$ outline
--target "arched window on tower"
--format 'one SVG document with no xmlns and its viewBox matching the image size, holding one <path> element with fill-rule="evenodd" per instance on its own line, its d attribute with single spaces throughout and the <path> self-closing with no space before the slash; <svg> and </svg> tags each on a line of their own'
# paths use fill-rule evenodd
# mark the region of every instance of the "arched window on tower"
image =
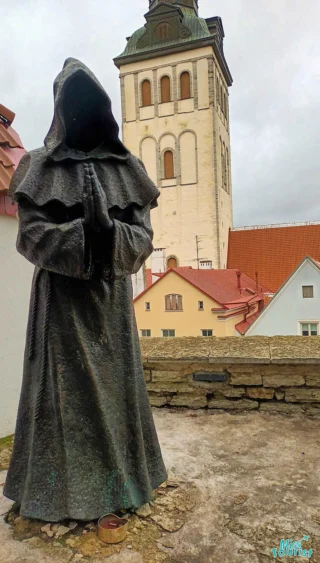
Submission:
<svg viewBox="0 0 320 563">
<path fill-rule="evenodd" d="M 151 84 L 150 80 L 146 79 L 142 82 L 141 88 L 142 106 L 149 106 L 152 104 L 151 91 Z"/>
<path fill-rule="evenodd" d="M 161 91 L 161 102 L 163 103 L 170 102 L 171 100 L 171 85 L 169 76 L 163 76 L 161 79 L 160 85 Z"/>
<path fill-rule="evenodd" d="M 174 158 L 173 151 L 171 150 L 166 150 L 164 153 L 164 178 L 167 179 L 171 179 L 175 177 L 174 170 Z"/>
<path fill-rule="evenodd" d="M 226 191 L 227 191 L 227 155 L 226 150 L 225 143 L 223 143 L 223 169 L 224 167 L 223 174 L 223 180 L 224 178 L 223 186 Z"/>
<path fill-rule="evenodd" d="M 226 94 L 224 94 L 224 114 L 227 119 L 227 105 Z"/>
<path fill-rule="evenodd" d="M 222 185 L 222 189 L 224 186 L 224 168 L 225 170 L 224 163 L 224 155 L 222 139 L 220 137 L 221 154 L 221 167 Z"/>
<path fill-rule="evenodd" d="M 217 104 L 220 104 L 220 89 L 219 80 L 217 76 L 216 83 L 216 90 Z"/>
<path fill-rule="evenodd" d="M 229 152 L 227 148 L 226 153 L 226 169 L 227 183 L 226 190 L 229 195 L 230 193 L 230 167 Z"/>
<path fill-rule="evenodd" d="M 186 71 L 185 71 L 181 73 L 180 78 L 180 98 L 183 99 L 187 99 L 191 97 L 191 90 L 190 73 Z"/>
<path fill-rule="evenodd" d="M 178 266 L 177 258 L 173 257 L 169 257 L 167 261 L 167 267 L 168 269 L 173 268 L 177 268 Z"/>
<path fill-rule="evenodd" d="M 222 112 L 224 112 L 223 103 L 223 89 L 221 84 L 220 91 L 220 107 L 221 105 Z"/>
</svg>

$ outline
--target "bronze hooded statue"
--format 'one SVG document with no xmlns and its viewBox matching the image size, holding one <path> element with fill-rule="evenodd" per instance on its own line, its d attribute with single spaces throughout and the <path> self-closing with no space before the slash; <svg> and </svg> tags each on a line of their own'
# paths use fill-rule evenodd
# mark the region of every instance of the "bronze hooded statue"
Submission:
<svg viewBox="0 0 320 563">
<path fill-rule="evenodd" d="M 142 163 L 125 148 L 118 136 L 119 131 L 111 110 L 111 102 L 103 88 L 87 67 L 75 59 L 68 59 L 54 84 L 55 108 L 53 123 L 42 148 L 32 151 L 23 157 L 11 183 L 9 195 L 19 204 L 18 251 L 35 265 L 25 352 L 23 381 L 12 458 L 3 494 L 19 504 L 21 516 L 54 522 L 66 519 L 91 520 L 109 512 L 139 507 L 152 499 L 152 491 L 167 478 L 147 395 L 132 299 L 131 274 L 136 273 L 153 250 L 150 210 L 157 205 L 158 191 L 147 175 Z"/>
</svg>

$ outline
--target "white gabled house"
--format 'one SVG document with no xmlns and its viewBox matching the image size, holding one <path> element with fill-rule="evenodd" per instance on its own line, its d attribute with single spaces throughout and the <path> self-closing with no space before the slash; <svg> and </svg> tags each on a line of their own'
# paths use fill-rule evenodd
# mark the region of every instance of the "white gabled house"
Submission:
<svg viewBox="0 0 320 563">
<path fill-rule="evenodd" d="M 287 335 L 316 336 L 320 335 L 320 263 L 307 256 L 299 265 L 280 288 L 273 298 L 248 329 L 244 336 L 268 336 Z"/>
</svg>

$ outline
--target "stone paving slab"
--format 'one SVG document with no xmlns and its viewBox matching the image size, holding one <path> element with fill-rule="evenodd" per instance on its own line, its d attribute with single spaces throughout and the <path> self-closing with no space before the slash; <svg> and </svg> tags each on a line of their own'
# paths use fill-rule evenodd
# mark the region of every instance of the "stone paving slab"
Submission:
<svg viewBox="0 0 320 563">
<path fill-rule="evenodd" d="M 271 552 L 271 548 L 279 548 L 279 543 L 282 538 L 298 541 L 305 536 L 311 537 L 303 546 L 314 551 L 310 559 L 299 557 L 299 561 L 320 562 L 320 420 L 299 415 L 284 415 L 253 412 L 231 414 L 223 412 L 176 410 L 171 411 L 154 409 L 154 416 L 166 464 L 170 474 L 192 484 L 197 490 L 197 502 L 195 508 L 189 511 L 187 521 L 179 530 L 173 533 L 164 532 L 156 541 L 158 550 L 153 558 L 148 557 L 148 552 L 140 553 L 138 549 L 123 548 L 118 554 L 105 558 L 95 556 L 81 560 L 92 563 L 226 563 L 268 563 L 275 560 Z M 72 563 L 76 561 L 74 551 L 65 547 L 56 547 L 49 543 L 45 551 L 37 546 L 37 537 L 24 542 L 14 540 L 11 529 L 0 516 L 0 563 Z M 9 508 L 8 502 L 0 498 L 0 514 Z M 138 529 L 137 538 L 145 533 L 145 528 Z M 290 561 L 294 558 L 278 558 L 277 561 Z M 4 481 L 5 473 L 1 473 L 0 484 Z"/>
</svg>

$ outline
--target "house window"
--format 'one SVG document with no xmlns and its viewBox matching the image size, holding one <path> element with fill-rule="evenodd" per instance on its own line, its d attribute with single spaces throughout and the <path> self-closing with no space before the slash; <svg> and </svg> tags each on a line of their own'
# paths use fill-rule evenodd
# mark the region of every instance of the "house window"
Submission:
<svg viewBox="0 0 320 563">
<path fill-rule="evenodd" d="M 313 286 L 303 286 L 302 288 L 303 298 L 313 298 L 314 296 Z"/>
<path fill-rule="evenodd" d="M 204 309 L 204 302 L 202 301 L 198 301 L 198 309 L 199 311 L 203 311 Z"/>
<path fill-rule="evenodd" d="M 183 99 L 187 99 L 191 97 L 191 89 L 190 76 L 189 72 L 184 71 L 180 76 L 180 98 Z"/>
<path fill-rule="evenodd" d="M 171 100 L 171 87 L 170 80 L 169 76 L 163 76 L 160 83 L 161 89 L 161 102 L 163 103 L 170 102 Z"/>
<path fill-rule="evenodd" d="M 149 302 L 145 302 L 145 309 L 146 311 L 150 311 L 151 309 L 151 303 Z"/>
<path fill-rule="evenodd" d="M 141 332 L 141 337 L 151 337 L 151 330 L 149 329 L 142 329 Z"/>
<path fill-rule="evenodd" d="M 201 335 L 204 337 L 212 337 L 213 335 L 213 330 L 211 329 L 202 329 L 201 331 Z"/>
<path fill-rule="evenodd" d="M 174 174 L 174 158 L 173 153 L 171 150 L 167 150 L 164 154 L 164 178 L 167 179 L 172 179 L 175 177 Z"/>
<path fill-rule="evenodd" d="M 142 106 L 149 106 L 152 104 L 151 91 L 151 84 L 150 80 L 147 80 L 147 79 L 142 82 L 141 89 L 142 102 Z"/>
<path fill-rule="evenodd" d="M 171 329 L 163 329 L 162 332 L 162 336 L 165 337 L 175 337 L 175 330 Z"/>
<path fill-rule="evenodd" d="M 172 268 L 176 268 L 178 267 L 178 263 L 176 258 L 174 257 L 170 257 L 167 262 L 167 267 L 168 269 Z"/>
<path fill-rule="evenodd" d="M 317 323 L 300 323 L 301 333 L 302 336 L 318 336 L 319 334 L 319 324 Z"/>
<path fill-rule="evenodd" d="M 182 295 L 175 294 L 165 295 L 165 311 L 181 311 L 183 310 L 182 303 Z"/>
</svg>

